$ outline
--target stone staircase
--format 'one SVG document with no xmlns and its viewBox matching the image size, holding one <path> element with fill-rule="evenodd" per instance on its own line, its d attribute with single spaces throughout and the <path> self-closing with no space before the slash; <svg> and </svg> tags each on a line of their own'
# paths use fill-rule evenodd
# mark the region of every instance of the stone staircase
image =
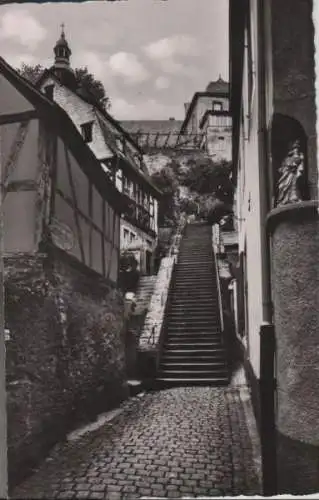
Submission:
<svg viewBox="0 0 319 500">
<path fill-rule="evenodd" d="M 181 242 L 179 257 L 173 274 L 169 297 L 169 302 L 166 313 L 163 346 L 156 380 L 162 385 L 211 385 L 216 386 L 227 385 L 229 381 L 225 350 L 222 341 L 220 322 L 218 294 L 216 275 L 212 246 L 211 227 L 202 223 L 194 223 L 188 225 Z"/>
<path fill-rule="evenodd" d="M 139 280 L 138 288 L 137 289 L 135 298 L 136 304 L 135 313 L 140 314 L 147 310 L 150 302 L 151 297 L 153 292 L 157 277 L 157 275 L 152 275 L 150 276 L 142 276 Z"/>
</svg>

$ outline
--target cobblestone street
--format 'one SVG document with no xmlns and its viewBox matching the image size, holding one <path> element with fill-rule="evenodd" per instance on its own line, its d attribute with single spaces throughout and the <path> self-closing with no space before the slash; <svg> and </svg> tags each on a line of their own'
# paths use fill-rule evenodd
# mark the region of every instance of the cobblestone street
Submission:
<svg viewBox="0 0 319 500">
<path fill-rule="evenodd" d="M 244 388 L 211 388 L 189 387 L 170 389 L 158 392 L 142 394 L 125 402 L 116 416 L 99 428 L 57 446 L 38 471 L 13 492 L 13 498 L 64 498 L 127 499 L 145 497 L 166 497 L 170 498 L 226 495 L 259 494 L 258 457 L 256 453 L 256 431 L 248 391 Z"/>
</svg>

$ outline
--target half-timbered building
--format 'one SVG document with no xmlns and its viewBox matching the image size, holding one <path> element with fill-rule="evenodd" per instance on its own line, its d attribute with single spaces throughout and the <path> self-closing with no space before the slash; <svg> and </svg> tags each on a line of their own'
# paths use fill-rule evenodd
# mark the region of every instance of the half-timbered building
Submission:
<svg viewBox="0 0 319 500">
<path fill-rule="evenodd" d="M 0 57 L 0 133 L 2 197 L 1 201 L 2 233 L 4 254 L 7 399 L 9 476 L 11 485 L 19 480 L 29 466 L 34 466 L 67 429 L 82 404 L 93 408 L 97 401 L 103 402 L 104 410 L 121 401 L 127 395 L 124 336 L 123 299 L 118 287 L 120 248 L 120 217 L 126 204 L 123 196 L 107 176 L 98 161 L 65 111 L 22 77 Z"/>
<path fill-rule="evenodd" d="M 65 112 L 21 77 L 1 58 L 1 90 L 0 103 L 4 225 L 4 249 L 6 253 L 23 252 L 36 252 L 44 238 L 50 237 L 53 243 L 93 270 L 115 283 L 118 276 L 120 240 L 120 213 L 125 205 L 120 194 L 110 180 L 105 176 L 100 164 L 82 139 L 76 128 Z"/>
<path fill-rule="evenodd" d="M 70 65 L 71 52 L 63 30 L 54 48 L 55 60 L 53 66 L 45 71 L 38 82 L 38 87 L 51 99 L 64 109 L 82 135 L 84 143 L 88 144 L 94 154 L 101 164 L 106 174 L 119 191 L 123 194 L 126 204 L 121 217 L 121 249 L 129 248 L 130 244 L 140 248 L 140 271 L 145 272 L 151 272 L 152 266 L 152 256 L 157 243 L 158 223 L 158 200 L 160 193 L 150 180 L 146 166 L 143 160 L 143 151 L 128 133 L 123 128 L 98 102 L 89 90 L 78 84 L 75 74 Z"/>
</svg>

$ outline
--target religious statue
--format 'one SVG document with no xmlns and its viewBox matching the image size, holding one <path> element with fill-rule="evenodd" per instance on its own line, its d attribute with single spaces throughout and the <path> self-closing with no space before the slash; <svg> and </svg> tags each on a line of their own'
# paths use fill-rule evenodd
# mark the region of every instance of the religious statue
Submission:
<svg viewBox="0 0 319 500">
<path fill-rule="evenodd" d="M 297 140 L 290 144 L 289 150 L 279 169 L 279 173 L 280 175 L 277 186 L 278 190 L 277 201 L 277 206 L 284 205 L 291 203 L 299 202 L 304 199 L 303 187 L 304 183 L 305 174 L 304 155 L 301 150 L 300 141 Z"/>
</svg>

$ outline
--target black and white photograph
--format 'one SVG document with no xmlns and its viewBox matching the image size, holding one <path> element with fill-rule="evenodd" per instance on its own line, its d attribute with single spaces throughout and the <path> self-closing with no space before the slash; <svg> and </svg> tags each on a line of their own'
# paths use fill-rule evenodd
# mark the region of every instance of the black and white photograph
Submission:
<svg viewBox="0 0 319 500">
<path fill-rule="evenodd" d="M 306 496 L 313 499 L 319 494 L 319 129 L 319 0 L 158 0 L 26 1 L 0 2 L 0 493 L 0 498 L 120 500 Z"/>
</svg>

